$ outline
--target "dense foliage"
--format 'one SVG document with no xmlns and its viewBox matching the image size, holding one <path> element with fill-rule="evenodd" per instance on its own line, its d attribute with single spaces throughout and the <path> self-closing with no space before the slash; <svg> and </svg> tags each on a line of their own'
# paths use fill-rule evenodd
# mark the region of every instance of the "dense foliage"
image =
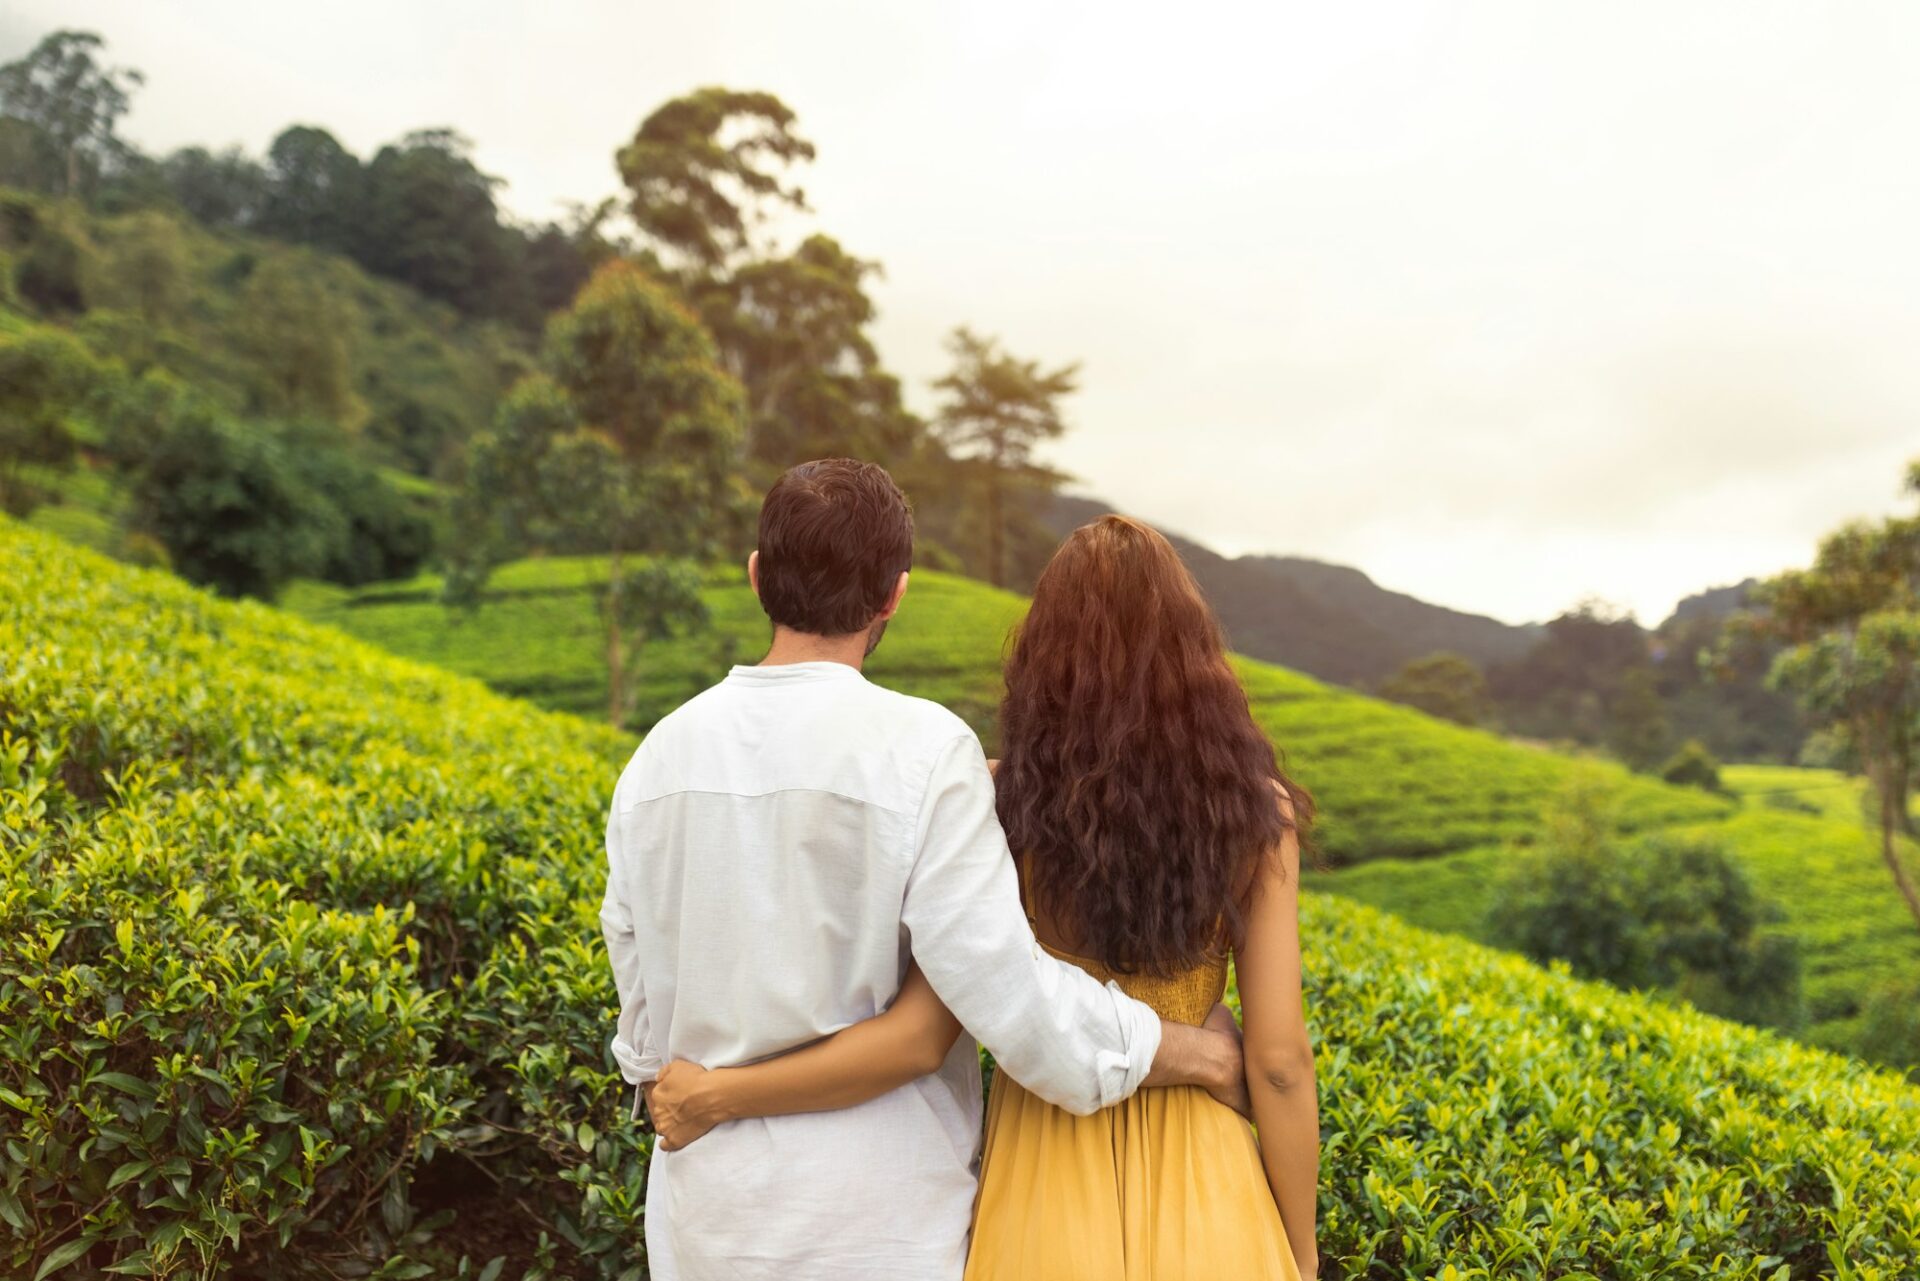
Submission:
<svg viewBox="0 0 1920 1281">
<path fill-rule="evenodd" d="M 1679 994 L 1701 1009 L 1762 1025 L 1793 1029 L 1802 1020 L 1799 959 L 1792 939 L 1766 929 L 1782 915 L 1778 907 L 1760 898 L 1742 868 L 1721 843 L 1709 837 L 1660 833 L 1619 842 L 1601 802 L 1578 788 L 1551 807 L 1539 845 L 1508 862 L 1497 881 L 1487 927 L 1492 940 L 1541 961 L 1565 960 L 1575 973 L 1632 989 L 1656 989 Z"/>
<path fill-rule="evenodd" d="M 546 1262 L 565 1275 L 641 1275 L 637 1246 L 647 1138 L 628 1123 L 607 1050 L 613 987 L 594 929 L 601 809 L 626 742 L 586 723 L 533 710 L 254 605 L 230 605 L 9 525 L 0 536 L 0 921 L 0 1139 L 13 1157 L 0 1184 L 1 1239 L 11 1273 L 88 1276 L 114 1262 L 159 1275 L 244 1268 L 280 1275 L 425 1275 L 455 1271 L 461 1243 L 503 1215 L 547 1234 Z M 1418 932 L 1336 899 L 1307 899 L 1308 1001 L 1320 1047 L 1325 1167 L 1323 1255 L 1335 1276 L 1408 1277 L 1590 1272 L 1627 1277 L 1897 1277 L 1920 1246 L 1920 1094 L 1854 1063 Z M 505 1181 L 503 1194 L 454 1195 L 472 1163 Z"/>
<path fill-rule="evenodd" d="M 1334 870 L 1314 881 L 1427 925 L 1486 939 L 1486 913 L 1501 869 L 1539 837 L 1544 809 L 1584 779 L 1613 794 L 1622 843 L 1634 833 L 1711 836 L 1724 844 L 1764 898 L 1780 905 L 1802 956 L 1808 1039 L 1835 1048 L 1856 1049 L 1877 991 L 1920 970 L 1920 941 L 1885 887 L 1885 874 L 1860 823 L 1859 785 L 1836 773 L 1753 766 L 1726 767 L 1727 786 L 1752 795 L 1740 798 L 1659 783 L 1602 761 L 1572 758 L 1439 721 L 1265 664 L 1238 664 L 1257 718 L 1323 805 L 1320 840 Z M 595 603 L 604 563 L 588 558 L 550 558 L 503 565 L 477 615 L 450 615 L 438 602 L 441 582 L 433 576 L 351 592 L 299 583 L 283 598 L 289 607 L 401 653 L 480 678 L 496 688 L 559 709 L 600 716 L 608 696 L 602 622 Z M 1021 598 L 966 580 L 917 569 L 906 603 L 869 665 L 875 679 L 955 707 L 993 748 L 1002 642 L 1023 608 Z M 640 655 L 633 724 L 642 728 L 711 681 L 731 661 L 754 661 L 767 640 L 766 622 L 737 568 L 711 574 L 704 595 L 713 626 L 698 635 L 650 644 Z"/>
<path fill-rule="evenodd" d="M 8 1275 L 92 1277 L 115 1263 L 139 1274 L 453 1275 L 461 1251 L 484 1239 L 571 1277 L 637 1276 L 646 1135 L 624 1121 L 625 1101 L 606 1050 L 614 997 L 595 924 L 602 808 L 626 743 L 605 729 L 529 708 L 256 605 L 220 603 L 161 575 L 130 570 L 8 524 L 0 533 L 0 1107 L 0 1246 Z M 1897 1278 L 1920 1247 L 1920 1093 L 1854 1062 L 1542 970 L 1320 895 L 1303 907 L 1309 1007 L 1321 1053 L 1324 1259 L 1353 1277 L 1554 1275 Z M 901 657 L 933 660 L 934 627 Z"/>
<path fill-rule="evenodd" d="M 17 312 L 47 328 L 60 324 L 96 358 L 118 360 L 130 377 L 162 372 L 238 418 L 321 420 L 359 437 L 372 459 L 427 475 L 453 462 L 468 434 L 486 422 L 501 388 L 530 362 L 524 338 L 496 325 L 472 322 L 405 289 L 373 278 L 338 257 L 231 233 L 214 233 L 176 215 L 152 210 L 123 215 L 92 214 L 75 205 L 0 188 L 0 312 Z"/>
<path fill-rule="evenodd" d="M 448 598 L 471 608 L 496 564 L 535 548 L 586 547 L 609 553 L 599 605 L 605 624 L 609 720 L 622 724 L 630 708 L 627 651 L 648 638 L 704 621 L 698 562 L 711 558 L 743 495 L 731 482 L 742 389 L 721 366 L 711 339 L 665 285 L 629 263 L 611 262 L 599 268 L 571 307 L 548 325 L 542 371 L 520 380 L 503 403 L 494 428 L 472 444 L 465 487 L 456 505 Z M 677 559 L 629 572 L 622 559 L 637 553 Z"/>
</svg>

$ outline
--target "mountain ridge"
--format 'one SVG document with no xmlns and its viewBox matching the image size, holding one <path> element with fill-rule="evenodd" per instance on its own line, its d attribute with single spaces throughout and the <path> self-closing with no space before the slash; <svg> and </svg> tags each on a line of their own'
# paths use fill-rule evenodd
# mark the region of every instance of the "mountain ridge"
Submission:
<svg viewBox="0 0 1920 1281">
<path fill-rule="evenodd" d="M 1252 657 L 1289 666 L 1327 680 L 1363 688 L 1384 679 L 1409 661 L 1443 650 L 1459 653 L 1483 668 L 1524 655 L 1543 631 L 1542 624 L 1514 624 L 1427 601 L 1382 587 L 1359 568 L 1292 555 L 1257 553 L 1230 558 L 1188 537 L 1155 524 L 1177 549 L 1211 601 L 1234 648 Z M 1057 494 L 1041 516 L 1041 523 L 1057 537 L 1117 509 L 1095 497 Z"/>
</svg>

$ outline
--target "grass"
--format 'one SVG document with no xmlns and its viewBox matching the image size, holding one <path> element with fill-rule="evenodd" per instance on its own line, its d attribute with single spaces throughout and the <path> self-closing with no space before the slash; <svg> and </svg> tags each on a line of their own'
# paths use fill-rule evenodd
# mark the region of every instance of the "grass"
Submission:
<svg viewBox="0 0 1920 1281">
<path fill-rule="evenodd" d="M 623 1121 L 626 1098 L 606 1052 L 615 994 L 596 931 L 604 802 L 632 736 L 538 709 L 271 608 L 218 601 L 163 574 L 134 570 L 3 520 L 0 524 L 0 1058 L 0 1206 L 14 1231 L 0 1238 L 0 1271 L 45 1276 L 78 1259 L 131 1274 L 473 1276 L 491 1255 L 577 1277 L 637 1279 L 647 1134 Z M 1301 912 L 1307 1011 L 1317 1046 L 1322 1125 L 1321 1248 L 1330 1275 L 1374 1279 L 1570 1276 L 1896 1281 L 1920 1252 L 1920 1090 L 1863 1064 L 1418 929 L 1338 895 L 1309 895 Z M 991 661 L 970 657 L 1017 599 L 929 577 L 919 623 L 901 627 L 896 679 L 976 695 Z M 1339 701 L 1286 673 L 1248 669 L 1271 706 Z M 1301 753 L 1301 771 L 1338 806 L 1346 773 Z M 1498 739 L 1433 738 L 1498 764 Z M 468 1171 L 466 1193 L 448 1185 L 447 1166 Z"/>
<path fill-rule="evenodd" d="M 1598 760 L 1572 757 L 1437 720 L 1267 663 L 1235 659 L 1256 717 L 1322 806 L 1321 844 L 1334 870 L 1311 876 L 1310 884 L 1394 913 L 1416 924 L 1484 940 L 1481 923 L 1509 850 L 1532 840 L 1543 805 L 1578 777 L 1597 777 L 1615 792 L 1624 828 L 1714 831 L 1728 841 L 1760 886 L 1787 914 L 1781 926 L 1800 939 L 1809 1007 L 1805 1038 L 1833 1049 L 1853 1045 L 1863 998 L 1884 982 L 1920 971 L 1920 935 L 1902 909 L 1855 809 L 1859 783 L 1835 772 L 1729 766 L 1730 798 L 1667 785 Z M 601 626 L 590 589 L 605 576 L 604 563 L 589 557 L 516 561 L 494 577 L 491 598 L 469 618 L 438 605 L 434 576 L 353 591 L 300 583 L 283 598 L 286 607 L 402 654 L 484 680 L 500 691 L 588 717 L 605 717 L 606 683 Z M 1021 598 L 953 575 L 917 571 L 907 601 L 869 665 L 872 680 L 952 706 L 978 730 L 992 751 L 1003 641 L 1025 607 Z M 719 677 L 730 663 L 755 661 L 767 640 L 767 625 L 738 570 L 713 572 L 706 593 L 714 624 L 707 632 L 645 646 L 634 723 L 642 727 Z"/>
</svg>

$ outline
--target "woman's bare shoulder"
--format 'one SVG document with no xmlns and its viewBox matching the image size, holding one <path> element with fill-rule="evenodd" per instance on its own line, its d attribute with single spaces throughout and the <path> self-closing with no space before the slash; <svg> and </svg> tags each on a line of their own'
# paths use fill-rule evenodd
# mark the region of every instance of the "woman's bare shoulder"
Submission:
<svg viewBox="0 0 1920 1281">
<path fill-rule="evenodd" d="M 997 776 L 997 772 L 1001 762 L 999 758 L 989 758 L 986 763 L 991 775 Z"/>
<path fill-rule="evenodd" d="M 1291 795 L 1283 783 L 1277 779 L 1272 779 L 1271 784 L 1276 800 L 1277 807 L 1284 818 L 1290 822 L 1295 818 L 1294 809 Z M 989 762 L 990 769 L 994 762 Z"/>
</svg>

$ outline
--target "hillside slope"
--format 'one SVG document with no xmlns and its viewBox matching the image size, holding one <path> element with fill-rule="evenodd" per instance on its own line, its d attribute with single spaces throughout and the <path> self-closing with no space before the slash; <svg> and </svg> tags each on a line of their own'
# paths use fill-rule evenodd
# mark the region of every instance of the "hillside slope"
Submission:
<svg viewBox="0 0 1920 1281">
<path fill-rule="evenodd" d="M 0 187 L 0 334 L 39 322 L 71 330 L 96 356 L 117 358 L 131 375 L 156 370 L 245 418 L 316 418 L 334 422 L 379 463 L 416 475 L 432 474 L 470 433 L 489 422 L 499 393 L 529 361 L 534 339 L 499 323 L 475 321 L 402 285 L 371 275 L 343 256 L 252 235 L 210 229 L 188 218 L 155 211 L 124 215 L 92 214 L 72 204 Z M 123 495 L 108 469 L 92 467 L 104 434 L 95 422 L 72 423 L 88 453 L 77 471 L 52 480 L 61 500 L 37 510 L 31 523 L 98 547 L 115 547 Z M 4 286 L 29 256 L 63 263 L 62 306 L 35 308 L 31 299 Z"/>
<path fill-rule="evenodd" d="M 1568 757 L 1450 724 L 1265 663 L 1238 660 L 1257 718 L 1322 805 L 1321 846 L 1338 869 L 1313 884 L 1350 894 L 1426 926 L 1478 936 L 1495 874 L 1514 843 L 1532 839 L 1544 805 L 1578 779 L 1594 780 L 1615 796 L 1625 828 L 1682 827 L 1721 834 L 1788 916 L 1782 928 L 1801 940 L 1810 1018 L 1806 1037 L 1841 1050 L 1853 1044 L 1863 999 L 1880 984 L 1920 970 L 1920 937 L 1896 901 L 1878 855 L 1856 821 L 1775 810 L 1744 812 L 1739 802 L 1633 775 L 1610 763 Z M 519 562 L 500 571 L 487 604 L 472 618 L 451 615 L 437 603 L 438 580 L 431 577 L 353 591 L 303 583 L 286 596 L 286 606 L 398 652 L 480 678 L 502 691 L 587 716 L 604 716 L 606 683 L 598 614 L 589 588 L 605 571 L 597 560 L 572 558 Z M 907 601 L 868 667 L 876 681 L 949 704 L 969 720 L 992 749 L 1003 641 L 1024 607 L 1023 599 L 962 578 L 917 570 Z M 718 677 L 732 661 L 754 661 L 765 645 L 768 625 L 737 570 L 715 573 L 707 592 L 714 628 L 693 638 L 649 644 L 639 657 L 643 688 L 634 723 L 643 726 Z"/>
<path fill-rule="evenodd" d="M 0 1132 L 15 1157 L 0 1174 L 1 1253 L 9 1275 L 204 1267 L 292 1277 L 389 1262 L 395 1275 L 448 1275 L 460 1250 L 548 1230 L 567 1271 L 612 1279 L 636 1262 L 644 1150 L 605 1050 L 614 997 L 597 932 L 603 807 L 627 742 L 608 730 L 540 711 L 270 609 L 219 602 L 164 575 L 127 569 L 52 538 L 0 521 L 0 1024 Z M 1307 1005 L 1318 1045 L 1323 1127 L 1322 1253 L 1331 1274 L 1370 1278 L 1533 1274 L 1752 1279 L 1833 1275 L 1892 1281 L 1920 1254 L 1920 1091 L 1850 1060 L 1537 968 L 1325 896 L 1303 907 Z M 939 683 L 964 664 L 956 640 L 931 628 L 901 649 Z M 447 1181 L 446 1152 L 504 1182 L 499 1194 Z M 1263 694 L 1278 705 L 1321 698 L 1312 682 L 1273 674 Z"/>
</svg>

